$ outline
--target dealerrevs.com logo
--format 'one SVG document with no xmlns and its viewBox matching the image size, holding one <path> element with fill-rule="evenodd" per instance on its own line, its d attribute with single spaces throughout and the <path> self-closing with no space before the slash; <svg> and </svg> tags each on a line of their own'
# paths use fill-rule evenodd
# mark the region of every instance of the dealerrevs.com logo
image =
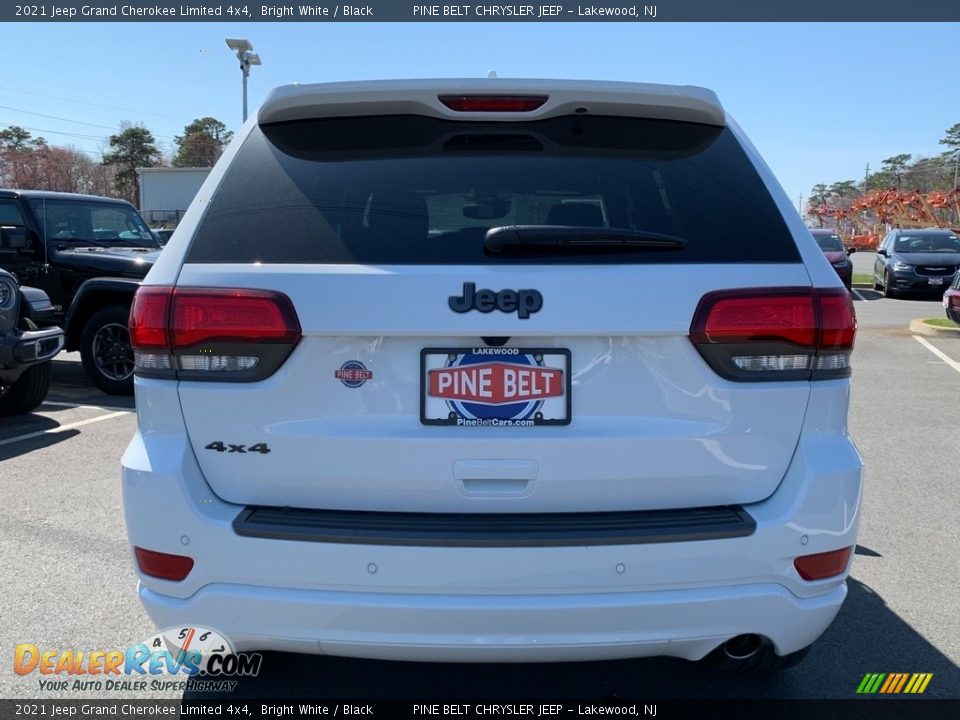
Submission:
<svg viewBox="0 0 960 720">
<path fill-rule="evenodd" d="M 43 648 L 31 643 L 20 643 L 15 647 L 14 672 L 21 677 L 37 676 L 40 691 L 130 691 L 185 690 L 189 690 L 224 692 L 232 691 L 238 682 L 228 678 L 259 675 L 263 657 L 257 653 L 236 653 L 228 639 L 213 629 L 196 626 L 166 629 L 139 643 L 120 649 L 69 650 Z"/>
</svg>

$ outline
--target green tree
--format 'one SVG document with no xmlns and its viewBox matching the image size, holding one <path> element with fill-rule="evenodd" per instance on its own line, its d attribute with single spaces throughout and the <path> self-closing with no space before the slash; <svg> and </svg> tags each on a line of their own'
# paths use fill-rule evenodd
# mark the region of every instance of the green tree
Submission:
<svg viewBox="0 0 960 720">
<path fill-rule="evenodd" d="M 31 139 L 31 133 L 20 126 L 12 125 L 0 132 L 0 150 L 18 152 L 28 150 Z"/>
<path fill-rule="evenodd" d="M 830 196 L 830 190 L 827 185 L 823 183 L 819 183 L 812 188 L 810 196 L 810 203 L 815 206 L 819 206 L 825 203 Z"/>
<path fill-rule="evenodd" d="M 175 137 L 176 150 L 173 160 L 173 167 L 210 167 L 214 165 L 233 135 L 222 122 L 210 116 L 197 119 L 185 127 L 182 135 Z"/>
<path fill-rule="evenodd" d="M 161 155 L 155 144 L 155 139 L 149 130 L 142 126 L 125 123 L 121 125 L 121 132 L 110 137 L 109 144 L 113 150 L 103 155 L 103 164 L 116 166 L 116 173 L 114 177 L 114 189 L 122 197 L 139 207 L 139 187 L 136 169 L 140 167 L 152 167 L 158 165 Z"/>
<path fill-rule="evenodd" d="M 902 181 L 904 172 L 913 155 L 905 153 L 892 156 L 881 161 L 881 173 L 885 172 L 892 176 L 895 180 L 897 189 L 901 190 Z"/>
<path fill-rule="evenodd" d="M 842 200 L 854 196 L 858 193 L 857 183 L 852 180 L 834 182 L 829 188 L 829 193 L 838 197 Z"/>
</svg>

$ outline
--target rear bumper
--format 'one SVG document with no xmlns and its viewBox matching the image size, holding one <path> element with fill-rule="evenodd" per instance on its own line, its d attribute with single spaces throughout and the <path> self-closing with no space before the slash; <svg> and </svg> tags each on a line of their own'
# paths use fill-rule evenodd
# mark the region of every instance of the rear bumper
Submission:
<svg viewBox="0 0 960 720">
<path fill-rule="evenodd" d="M 237 650 L 272 650 L 396 660 L 482 662 L 579 661 L 664 655 L 698 660 L 727 639 L 748 632 L 770 637 L 782 655 L 810 645 L 830 625 L 847 592 L 845 583 L 815 598 L 799 599 L 781 586 L 770 584 L 688 590 L 561 595 L 517 595 L 507 596 L 430 594 L 425 595 L 314 591 L 217 584 L 207 586 L 191 598 L 180 600 L 160 595 L 140 585 L 140 599 L 159 627 L 171 627 L 186 622 L 215 629 L 230 638 Z"/>
<path fill-rule="evenodd" d="M 138 407 L 152 408 L 123 457 L 123 494 L 130 545 L 192 557 L 196 564 L 183 582 L 170 582 L 140 574 L 140 599 L 158 626 L 207 625 L 226 635 L 240 650 L 269 649 L 393 659 L 443 661 L 512 661 L 587 660 L 664 654 L 695 660 L 735 635 L 752 632 L 768 637 L 781 655 L 798 650 L 814 641 L 830 623 L 845 598 L 845 573 L 819 582 L 803 582 L 792 565 L 797 556 L 854 546 L 859 519 L 862 461 L 847 435 L 832 431 L 850 388 L 847 380 L 815 382 L 802 434 L 786 476 L 771 497 L 744 507 L 757 524 L 753 533 L 738 537 L 628 544 L 508 547 L 419 546 L 238 536 L 232 523 L 244 508 L 220 500 L 205 483 L 186 435 L 176 393 L 164 390 L 165 381 L 138 381 Z"/>
</svg>

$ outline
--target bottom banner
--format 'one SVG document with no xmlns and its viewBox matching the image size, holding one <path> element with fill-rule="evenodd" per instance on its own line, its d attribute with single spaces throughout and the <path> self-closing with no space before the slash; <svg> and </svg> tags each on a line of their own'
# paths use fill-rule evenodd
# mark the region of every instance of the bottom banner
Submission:
<svg viewBox="0 0 960 720">
<path fill-rule="evenodd" d="M 516 701 L 446 701 L 284 700 L 179 701 L 171 700 L 0 700 L 0 718 L 65 718 L 69 717 L 158 718 L 194 718 L 215 717 L 238 718 L 351 718 L 370 717 L 393 718 L 498 718 L 509 717 L 542 718 L 627 717 L 668 719 L 707 718 L 711 720 L 744 720 L 748 719 L 809 720 L 943 720 L 950 717 L 960 717 L 960 699 L 918 699 L 908 700 L 889 699 L 833 700 L 649 700 L 627 701 L 610 699 L 573 701 L 528 700 Z"/>
</svg>

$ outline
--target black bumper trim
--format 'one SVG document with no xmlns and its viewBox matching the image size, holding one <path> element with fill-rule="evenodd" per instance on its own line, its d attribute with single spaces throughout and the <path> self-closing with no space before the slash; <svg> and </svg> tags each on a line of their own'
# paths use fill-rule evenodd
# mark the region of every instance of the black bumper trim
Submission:
<svg viewBox="0 0 960 720">
<path fill-rule="evenodd" d="M 674 510 L 567 513 L 489 513 L 479 514 L 347 511 L 250 506 L 243 509 L 233 521 L 234 531 L 241 536 L 281 540 L 354 544 L 459 547 L 529 547 L 623 545 L 682 542 L 736 538 L 752 535 L 757 523 L 740 505 Z"/>
</svg>

